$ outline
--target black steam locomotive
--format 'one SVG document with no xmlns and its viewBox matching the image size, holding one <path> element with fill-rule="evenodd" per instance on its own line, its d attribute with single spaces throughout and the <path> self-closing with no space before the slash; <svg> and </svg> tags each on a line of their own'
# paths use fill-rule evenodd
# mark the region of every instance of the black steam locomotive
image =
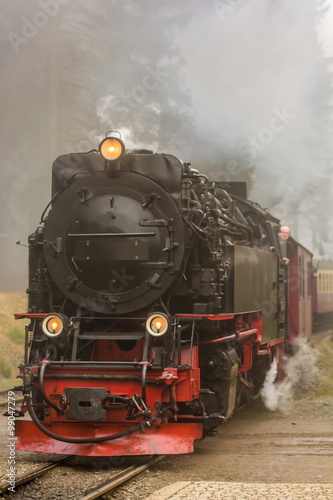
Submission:
<svg viewBox="0 0 333 500">
<path fill-rule="evenodd" d="M 287 343 L 287 276 L 278 237 L 279 222 L 257 204 L 247 200 L 245 183 L 235 182 L 225 183 L 213 182 L 173 156 L 144 150 L 125 151 L 124 144 L 114 135 L 101 142 L 99 150 L 83 154 L 68 154 L 58 158 L 53 165 L 52 198 L 36 231 L 29 238 L 29 311 L 15 316 L 31 319 L 26 331 L 25 362 L 20 368 L 25 399 L 17 421 L 18 449 L 25 450 L 107 456 L 170 453 L 186 453 L 193 450 L 194 441 L 230 417 L 237 406 L 252 393 L 258 391 L 273 358 L 280 364 Z M 23 418 L 27 412 L 32 419 Z"/>
</svg>

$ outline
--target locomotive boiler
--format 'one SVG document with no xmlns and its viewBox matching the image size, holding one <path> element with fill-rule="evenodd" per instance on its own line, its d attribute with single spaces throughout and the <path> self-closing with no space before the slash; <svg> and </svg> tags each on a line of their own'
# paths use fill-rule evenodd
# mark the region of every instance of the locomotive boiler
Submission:
<svg viewBox="0 0 333 500">
<path fill-rule="evenodd" d="M 17 314 L 17 318 L 27 317 L 25 360 L 19 368 L 25 400 L 16 417 L 17 449 L 83 455 L 126 455 L 187 453 L 193 450 L 193 443 L 231 416 L 237 406 L 259 389 L 273 358 L 279 363 L 285 350 L 288 313 L 286 267 L 283 262 L 278 236 L 279 221 L 247 198 L 245 184 L 237 182 L 223 183 L 213 181 L 173 156 L 144 150 L 125 151 L 123 142 L 115 136 L 107 136 L 96 151 L 63 155 L 52 164 L 52 198 L 37 229 L 29 238 L 29 307 L 27 313 Z"/>
</svg>

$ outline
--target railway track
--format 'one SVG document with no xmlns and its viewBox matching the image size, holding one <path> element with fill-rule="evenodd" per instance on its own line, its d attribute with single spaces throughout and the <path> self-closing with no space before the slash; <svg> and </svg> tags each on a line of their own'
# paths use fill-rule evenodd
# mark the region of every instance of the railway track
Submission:
<svg viewBox="0 0 333 500">
<path fill-rule="evenodd" d="M 10 391 L 12 391 L 11 387 L 10 389 L 2 390 L 0 392 L 0 408 L 8 406 L 8 400 L 9 402 L 8 393 Z M 13 391 L 15 392 L 15 403 L 19 403 L 23 401 L 23 399 L 24 399 L 22 395 L 17 395 L 17 392 Z"/>
<path fill-rule="evenodd" d="M 50 470 L 68 461 L 73 456 L 70 456 L 63 459 L 52 464 L 49 464 L 45 466 L 41 466 L 37 468 L 20 475 L 15 478 L 15 488 L 24 485 L 45 474 Z M 9 481 L 5 481 L 0 484 L 0 493 L 1 495 L 8 492 L 9 488 L 11 485 Z"/>
<path fill-rule="evenodd" d="M 80 500 L 86 500 L 103 499 L 106 495 L 119 486 L 122 485 L 137 475 L 164 459 L 164 455 L 148 459 L 136 465 L 133 465 L 114 475 L 102 483 L 99 483 L 95 486 L 91 486 L 84 492 L 84 496 L 80 496 Z M 15 492 L 20 487 L 25 485 L 44 475 L 51 470 L 62 465 L 74 457 L 70 456 L 48 465 L 44 465 L 15 477 Z M 11 485 L 9 481 L 0 482 L 0 496 L 11 491 L 9 489 Z"/>
<path fill-rule="evenodd" d="M 118 473 L 102 483 L 99 483 L 96 487 L 92 486 L 85 491 L 84 496 L 80 496 L 80 500 L 90 500 L 102 498 L 116 488 L 147 469 L 164 459 L 164 454 L 144 461 L 137 465 L 133 465 Z M 74 456 L 70 456 L 51 464 L 44 465 L 15 477 L 15 488 L 23 486 L 46 474 L 46 473 L 55 468 L 62 465 Z M 5 409 L 8 405 L 9 397 L 8 393 L 12 391 L 12 387 L 4 390 L 0 390 L 0 408 Z M 0 482 L 0 495 L 9 492 L 10 482 L 6 481 Z M 15 404 L 23 401 L 23 396 L 19 395 L 18 391 L 15 391 Z"/>
<path fill-rule="evenodd" d="M 99 485 L 95 488 L 89 488 L 87 491 L 85 496 L 80 497 L 80 500 L 89 500 L 102 499 L 106 498 L 105 495 L 109 494 L 113 490 L 147 469 L 152 466 L 164 459 L 166 455 L 161 455 L 143 462 L 143 463 L 137 465 L 133 465 L 129 467 L 123 471 L 117 474 L 110 479 Z"/>
</svg>

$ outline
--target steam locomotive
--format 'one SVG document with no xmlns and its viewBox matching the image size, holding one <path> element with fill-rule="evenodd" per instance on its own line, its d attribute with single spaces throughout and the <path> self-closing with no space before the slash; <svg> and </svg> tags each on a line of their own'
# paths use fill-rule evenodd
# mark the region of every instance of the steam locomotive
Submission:
<svg viewBox="0 0 333 500">
<path fill-rule="evenodd" d="M 288 273 L 278 235 L 280 223 L 259 205 L 247 200 L 245 184 L 213 182 L 186 163 L 169 154 L 154 154 L 148 150 L 126 151 L 122 140 L 114 134 L 106 136 L 96 151 L 63 155 L 53 163 L 52 199 L 43 214 L 40 225 L 29 238 L 29 308 L 27 313 L 16 314 L 16 318 L 27 317 L 25 358 L 20 370 L 25 398 L 16 422 L 17 448 L 21 450 L 96 456 L 107 456 L 187 453 L 193 451 L 194 442 L 228 419 L 239 405 L 260 388 L 274 358 L 281 374 L 283 357 L 288 344 Z"/>
</svg>

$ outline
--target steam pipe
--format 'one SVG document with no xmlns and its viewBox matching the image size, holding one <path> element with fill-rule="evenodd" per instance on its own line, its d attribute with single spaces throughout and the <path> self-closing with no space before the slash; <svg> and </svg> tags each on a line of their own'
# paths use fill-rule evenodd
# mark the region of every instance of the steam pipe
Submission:
<svg viewBox="0 0 333 500">
<path fill-rule="evenodd" d="M 239 228 L 244 230 L 248 233 L 251 244 L 252 246 L 253 242 L 253 232 L 252 228 L 233 219 L 228 217 L 229 216 L 223 215 L 221 213 L 220 218 L 223 220 Z"/>
</svg>

